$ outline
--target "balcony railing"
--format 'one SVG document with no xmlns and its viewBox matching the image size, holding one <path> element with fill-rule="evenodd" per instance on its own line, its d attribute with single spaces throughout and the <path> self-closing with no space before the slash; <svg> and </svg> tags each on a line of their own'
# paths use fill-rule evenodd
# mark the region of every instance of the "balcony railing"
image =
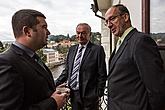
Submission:
<svg viewBox="0 0 165 110">
<path fill-rule="evenodd" d="M 104 92 L 104 96 L 102 97 L 101 98 L 99 104 L 99 110 L 107 110 L 107 86 Z M 67 102 L 67 104 L 61 109 L 59 110 L 72 110 L 71 103 L 70 102 L 70 98 Z"/>
</svg>

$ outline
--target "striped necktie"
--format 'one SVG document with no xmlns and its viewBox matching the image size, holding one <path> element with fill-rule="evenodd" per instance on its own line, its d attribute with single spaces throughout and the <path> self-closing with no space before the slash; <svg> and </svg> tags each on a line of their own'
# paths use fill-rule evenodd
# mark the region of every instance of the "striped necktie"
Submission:
<svg viewBox="0 0 165 110">
<path fill-rule="evenodd" d="M 77 85 L 78 81 L 77 83 L 78 73 L 80 68 L 81 58 L 82 54 L 82 50 L 84 47 L 83 46 L 81 47 L 80 48 L 78 52 L 77 56 L 75 60 L 72 72 L 70 80 L 70 85 L 73 90 L 78 89 L 77 87 L 76 89 Z"/>
</svg>

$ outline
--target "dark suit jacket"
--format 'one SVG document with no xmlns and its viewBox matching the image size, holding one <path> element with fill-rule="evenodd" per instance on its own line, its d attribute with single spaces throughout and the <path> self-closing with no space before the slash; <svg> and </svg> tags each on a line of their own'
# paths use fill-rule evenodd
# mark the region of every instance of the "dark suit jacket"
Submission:
<svg viewBox="0 0 165 110">
<path fill-rule="evenodd" d="M 89 104 L 90 103 L 93 101 L 96 101 L 97 98 L 103 96 L 104 92 L 104 89 L 107 77 L 106 67 L 105 58 L 105 53 L 103 47 L 101 46 L 96 45 L 90 42 L 89 42 L 85 51 L 81 64 L 79 74 L 79 84 L 80 94 L 82 98 L 85 102 Z M 70 83 L 70 80 L 71 75 L 75 56 L 78 48 L 78 45 L 73 45 L 75 46 L 70 47 L 67 58 L 66 65 L 66 66 L 62 73 L 56 81 L 57 81 L 56 84 L 58 85 L 67 80 L 69 81 L 68 83 Z"/>
<path fill-rule="evenodd" d="M 22 50 L 14 45 L 10 45 L 12 46 L 4 53 L 0 55 L 0 110 L 56 110 L 57 105 L 56 104 L 55 100 L 52 98 L 50 98 L 51 94 L 55 91 L 55 85 L 50 71 L 46 66 L 44 67 L 48 70 L 46 72 L 35 60 L 30 57 Z"/>
<path fill-rule="evenodd" d="M 133 29 L 126 37 L 123 42 L 116 54 L 113 54 L 110 59 L 108 79 L 108 110 L 160 110 L 163 105 L 163 102 L 165 105 L 165 74 L 163 68 L 163 62 L 160 56 L 157 45 L 156 44 L 151 37 L 145 34 L 139 32 L 135 29 Z"/>
</svg>

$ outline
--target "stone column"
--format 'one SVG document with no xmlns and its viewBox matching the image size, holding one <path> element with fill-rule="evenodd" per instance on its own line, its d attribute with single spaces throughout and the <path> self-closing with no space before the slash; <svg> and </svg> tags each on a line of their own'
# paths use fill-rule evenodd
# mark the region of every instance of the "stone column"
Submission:
<svg viewBox="0 0 165 110">
<path fill-rule="evenodd" d="M 111 33 L 110 32 L 109 28 L 105 26 L 105 21 L 103 20 L 101 20 L 101 34 L 102 38 L 101 39 L 101 43 L 104 48 L 106 55 L 106 62 L 108 67 L 108 64 L 109 58 L 114 48 L 115 44 L 115 40 Z M 101 10 L 102 16 L 104 16 L 106 11 L 108 10 Z"/>
</svg>

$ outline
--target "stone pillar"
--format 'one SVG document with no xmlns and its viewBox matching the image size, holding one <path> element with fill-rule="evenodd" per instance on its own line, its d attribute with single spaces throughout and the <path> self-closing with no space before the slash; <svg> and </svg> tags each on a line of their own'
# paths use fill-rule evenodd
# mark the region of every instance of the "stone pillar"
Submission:
<svg viewBox="0 0 165 110">
<path fill-rule="evenodd" d="M 101 34 L 102 38 L 101 39 L 101 43 L 104 48 L 106 55 L 106 62 L 108 67 L 108 64 L 109 58 L 114 48 L 115 42 L 114 38 L 110 32 L 109 28 L 105 26 L 105 21 L 103 20 L 101 20 Z M 101 10 L 102 16 L 104 16 L 106 11 L 108 10 Z"/>
</svg>

